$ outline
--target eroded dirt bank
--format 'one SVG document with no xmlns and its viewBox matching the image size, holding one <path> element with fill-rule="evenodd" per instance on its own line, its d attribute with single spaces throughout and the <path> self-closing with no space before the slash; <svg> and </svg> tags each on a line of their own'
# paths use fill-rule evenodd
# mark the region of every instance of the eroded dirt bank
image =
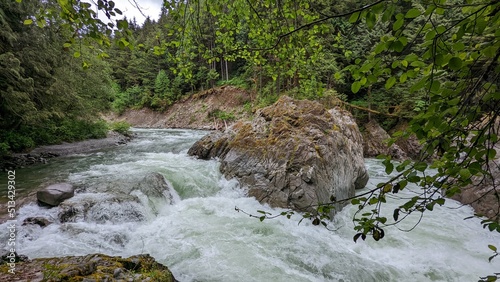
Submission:
<svg viewBox="0 0 500 282">
<path fill-rule="evenodd" d="M 206 129 L 221 129 L 233 122 L 241 118 L 249 117 L 251 114 L 249 110 L 245 110 L 245 104 L 248 104 L 250 109 L 251 94 L 247 91 L 231 86 L 222 86 L 193 95 L 172 105 L 165 112 L 159 112 L 145 108 L 137 110 L 132 109 L 126 110 L 123 114 L 119 115 L 114 113 L 104 117 L 108 120 L 113 121 L 127 121 L 132 127 L 155 128 L 175 128 Z"/>
</svg>

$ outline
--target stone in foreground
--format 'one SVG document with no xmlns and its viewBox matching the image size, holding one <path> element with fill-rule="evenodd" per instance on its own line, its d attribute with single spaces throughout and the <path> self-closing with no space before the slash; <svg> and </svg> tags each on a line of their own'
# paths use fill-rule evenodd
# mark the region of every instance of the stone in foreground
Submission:
<svg viewBox="0 0 500 282">
<path fill-rule="evenodd" d="M 239 122 L 227 129 L 224 133 L 214 132 L 206 136 L 194 144 L 187 153 L 203 159 L 220 158 L 221 163 L 220 170 L 228 178 L 237 178 L 243 186 L 249 187 L 248 194 L 261 202 L 276 207 L 288 208 L 300 211 L 314 212 L 317 205 L 331 202 L 331 195 L 340 200 L 354 196 L 355 189 L 363 188 L 369 180 L 363 157 L 362 136 L 351 114 L 339 108 L 327 110 L 317 102 L 295 100 L 289 97 L 283 96 L 274 105 L 258 110 L 251 122 Z M 338 212 L 345 204 L 336 204 L 335 206 Z"/>
<path fill-rule="evenodd" d="M 127 258 L 115 257 L 99 254 L 92 254 L 84 256 L 72 256 L 57 258 L 41 258 L 30 260 L 26 260 L 15 263 L 15 274 L 8 273 L 8 261 L 4 260 L 0 264 L 6 264 L 1 268 L 0 275 L 0 281 L 29 281 L 33 282 L 44 281 L 122 281 L 176 282 L 177 281 L 167 267 L 155 261 L 155 259 L 148 255 L 138 255 Z"/>
<path fill-rule="evenodd" d="M 37 192 L 37 197 L 38 201 L 44 204 L 51 206 L 57 206 L 65 200 L 70 198 L 74 196 L 74 189 L 72 185 L 67 183 L 60 183 L 54 184 L 49 186 L 44 189 Z"/>
</svg>

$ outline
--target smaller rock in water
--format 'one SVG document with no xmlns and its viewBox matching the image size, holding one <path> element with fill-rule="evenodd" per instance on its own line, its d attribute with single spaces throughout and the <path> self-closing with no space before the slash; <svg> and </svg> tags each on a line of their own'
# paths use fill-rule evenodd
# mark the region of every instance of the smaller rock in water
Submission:
<svg viewBox="0 0 500 282">
<path fill-rule="evenodd" d="M 178 200 L 178 196 L 175 191 L 171 184 L 167 181 L 163 175 L 157 172 L 150 172 L 135 186 L 134 190 L 138 191 L 139 191 L 147 197 L 147 201 L 149 206 L 156 215 L 159 207 L 165 204 L 170 205 L 174 204 Z M 130 194 L 135 195 L 141 197 L 133 190 Z"/>
<path fill-rule="evenodd" d="M 52 223 L 48 219 L 41 217 L 29 217 L 24 220 L 22 225 L 38 225 L 43 228 L 44 227 L 45 227 Z"/>
<path fill-rule="evenodd" d="M 74 196 L 74 188 L 71 184 L 67 183 L 60 183 L 54 184 L 49 186 L 44 189 L 37 192 L 37 198 L 40 203 L 51 206 L 57 206 L 65 200 L 70 198 Z"/>
</svg>

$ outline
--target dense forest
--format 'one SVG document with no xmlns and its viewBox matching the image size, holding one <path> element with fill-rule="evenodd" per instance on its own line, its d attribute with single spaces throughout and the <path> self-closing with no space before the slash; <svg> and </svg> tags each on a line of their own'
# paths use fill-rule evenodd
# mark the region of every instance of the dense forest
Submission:
<svg viewBox="0 0 500 282">
<path fill-rule="evenodd" d="M 252 4 L 219 1 L 212 3 L 201 1 L 164 5 L 157 21 L 147 18 L 141 26 L 133 19 L 119 19 L 105 24 L 94 15 L 89 4 L 75 1 L 71 10 L 52 1 L 31 1 L 2 2 L 1 13 L 2 82 L 1 152 L 23 150 L 37 145 L 102 136 L 103 123 L 95 123 L 95 113 L 110 109 L 121 112 L 128 107 L 147 107 L 161 111 L 183 96 L 222 84 L 232 84 L 255 92 L 254 106 L 262 106 L 274 102 L 280 94 L 309 99 L 333 98 L 379 112 L 410 119 L 429 105 L 430 93 L 443 90 L 445 83 L 459 79 L 453 72 L 471 65 L 471 72 L 480 73 L 498 59 L 496 31 L 482 19 L 473 37 L 461 23 L 472 16 L 494 16 L 495 3 L 452 1 L 433 8 L 424 2 L 401 2 L 396 5 L 388 5 L 382 1 L 373 3 L 354 1 L 333 2 L 323 1 L 306 1 L 277 3 L 265 2 Z M 120 17 L 114 2 L 99 1 L 100 6 L 111 19 Z M 388 128 L 398 120 L 381 115 L 380 119 Z M 479 47 L 485 51 L 473 58 L 470 53 Z M 436 45 L 432 55 L 428 50 L 429 44 Z M 438 59 L 441 69 L 431 62 Z M 360 110 L 358 118 L 366 118 Z M 460 33 L 463 40 L 454 39 Z M 488 78 L 489 84 L 497 77 Z"/>
<path fill-rule="evenodd" d="M 101 7 L 114 21 L 105 24 L 95 17 L 89 4 L 74 1 L 71 11 L 54 1 L 26 1 L 5 1 L 1 3 L 1 80 L 0 153 L 11 151 L 19 152 L 36 146 L 103 136 L 107 126 L 94 113 L 111 109 L 120 112 L 129 107 L 147 107 L 161 112 L 180 98 L 217 85 L 229 84 L 248 89 L 254 93 L 253 107 L 265 106 L 273 102 L 282 94 L 308 99 L 337 99 L 348 103 L 405 118 L 410 118 L 425 108 L 428 97 L 424 89 L 410 91 L 392 80 L 398 75 L 398 82 L 416 81 L 422 77 L 417 70 L 425 65 L 414 57 L 413 52 L 421 52 L 421 39 L 410 37 L 425 20 L 425 4 L 403 2 L 386 9 L 380 5 L 376 7 L 381 17 L 393 17 L 413 11 L 405 22 L 405 29 L 399 32 L 387 22 L 375 19 L 375 14 L 370 12 L 366 21 L 362 21 L 360 13 L 339 17 L 326 15 L 343 15 L 362 7 L 366 4 L 355 0 L 339 3 L 301 1 L 273 6 L 271 2 L 258 3 L 248 8 L 246 4 L 197 2 L 163 6 L 157 21 L 147 18 L 141 26 L 133 19 L 121 19 L 113 2 L 99 1 Z M 398 120 L 380 115 L 381 120 L 388 128 Z M 443 16 L 449 22 L 460 16 L 447 10 Z M 374 60 L 374 56 L 390 46 L 390 50 Z M 366 118 L 366 111 L 357 111 L 358 119 Z M 387 41 L 383 47 L 377 44 L 382 37 Z M 396 42 L 394 34 L 401 33 Z"/>
<path fill-rule="evenodd" d="M 18 0 L 0 2 L 0 154 L 24 150 L 39 145 L 103 136 L 108 128 L 97 113 L 110 110 L 121 113 L 127 108 L 147 107 L 159 111 L 165 110 L 173 103 L 198 91 L 225 84 L 235 85 L 250 90 L 253 97 L 252 108 L 268 105 L 284 94 L 297 98 L 328 101 L 353 107 L 360 123 L 372 117 L 367 113 L 377 113 L 377 119 L 388 129 L 401 119 L 409 121 L 407 132 L 399 132 L 396 136 L 414 135 L 425 145 L 421 158 L 415 162 L 392 163 L 389 156 L 384 161 L 387 173 L 398 172 L 397 176 L 352 203 L 373 209 L 355 220 L 359 238 L 370 234 L 378 241 L 387 217 L 380 215 L 380 207 L 389 191 L 395 194 L 411 182 L 422 186 L 422 194 L 411 199 L 391 216 L 397 221 L 412 212 L 423 212 L 443 203 L 443 198 L 435 197 L 444 191 L 447 197 L 459 193 L 461 188 L 472 183 L 476 177 L 489 175 L 491 161 L 495 160 L 500 106 L 498 86 L 500 70 L 500 2 L 483 0 L 387 1 L 331 1 L 327 0 L 265 1 L 165 1 L 157 21 L 149 18 L 140 26 L 134 19 L 123 18 L 119 5 L 109 0 L 100 0 L 93 4 L 76 0 L 54 1 Z M 498 221 L 485 221 L 485 227 L 500 232 Z M 422 174 L 430 166 L 437 171 L 435 175 Z M 98 14 L 105 15 L 106 20 L 99 19 Z"/>
</svg>

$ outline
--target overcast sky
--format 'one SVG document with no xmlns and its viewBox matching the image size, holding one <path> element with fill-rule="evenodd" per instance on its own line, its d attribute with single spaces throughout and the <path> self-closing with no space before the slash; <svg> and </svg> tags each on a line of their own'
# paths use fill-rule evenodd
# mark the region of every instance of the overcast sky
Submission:
<svg viewBox="0 0 500 282">
<path fill-rule="evenodd" d="M 127 17 L 127 19 L 131 20 L 135 17 L 138 25 L 140 25 L 144 22 L 145 18 L 137 8 L 136 8 L 133 0 L 113 0 L 115 3 L 115 7 L 119 9 L 123 12 L 123 15 Z M 157 20 L 159 17 L 163 0 L 136 0 L 136 2 L 139 6 L 140 10 L 145 14 L 143 15 L 149 16 L 153 20 Z M 100 16 L 101 20 L 102 18 L 101 14 Z M 120 16 L 116 18 L 121 18 Z"/>
</svg>

